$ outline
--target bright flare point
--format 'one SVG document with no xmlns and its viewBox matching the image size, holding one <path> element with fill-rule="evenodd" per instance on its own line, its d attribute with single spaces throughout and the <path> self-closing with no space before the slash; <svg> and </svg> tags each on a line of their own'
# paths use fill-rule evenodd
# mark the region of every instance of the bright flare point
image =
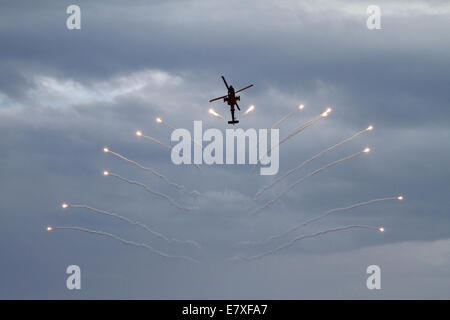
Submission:
<svg viewBox="0 0 450 320">
<path fill-rule="evenodd" d="M 53 229 L 53 228 L 49 226 L 45 229 L 48 231 L 52 231 Z"/>
<path fill-rule="evenodd" d="M 365 130 L 369 131 L 373 130 L 373 126 L 371 125 Z"/>
<path fill-rule="evenodd" d="M 136 135 L 138 136 L 142 136 L 142 132 L 140 131 L 136 131 Z"/>
<path fill-rule="evenodd" d="M 302 110 L 304 107 L 303 103 L 302 105 L 301 103 L 298 108 L 300 109 L 298 110 Z"/>
<path fill-rule="evenodd" d="M 222 118 L 222 116 L 220 115 L 211 108 L 207 111 L 210 113 L 210 114 L 215 116 L 218 117 Z"/>
<path fill-rule="evenodd" d="M 377 229 L 381 232 L 384 232 L 385 231 L 384 227 L 381 227 Z"/>
<path fill-rule="evenodd" d="M 362 151 L 366 153 L 370 152 L 370 148 L 366 148 Z"/>
<path fill-rule="evenodd" d="M 108 171 L 104 171 L 103 174 L 104 176 L 108 176 L 109 174 L 109 172 Z"/>
<path fill-rule="evenodd" d="M 247 111 L 245 112 L 247 113 L 252 111 L 256 108 L 255 107 L 254 105 L 250 105 Z"/>
<path fill-rule="evenodd" d="M 403 196 L 398 196 L 397 199 L 399 200 L 403 200 L 404 199 Z"/>
<path fill-rule="evenodd" d="M 157 119 L 156 117 L 156 122 L 161 123 L 162 123 L 162 119 L 158 117 Z"/>
<path fill-rule="evenodd" d="M 250 105 L 247 109 L 243 114 L 242 117 L 244 117 L 254 110 L 255 108 L 255 106 L 254 105 Z"/>
<path fill-rule="evenodd" d="M 103 150 L 105 153 L 109 152 L 109 150 L 106 146 Z"/>
<path fill-rule="evenodd" d="M 65 209 L 69 207 L 70 206 L 66 203 L 64 203 L 60 206 L 64 209 Z"/>
<path fill-rule="evenodd" d="M 327 108 L 325 112 L 323 112 L 321 116 L 324 117 L 328 116 L 328 114 L 333 110 L 331 108 Z"/>
</svg>

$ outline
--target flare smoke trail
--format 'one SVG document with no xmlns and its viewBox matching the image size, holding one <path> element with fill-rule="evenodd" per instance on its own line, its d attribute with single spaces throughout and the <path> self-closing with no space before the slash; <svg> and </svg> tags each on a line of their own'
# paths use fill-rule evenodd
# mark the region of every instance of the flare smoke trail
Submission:
<svg viewBox="0 0 450 320">
<path fill-rule="evenodd" d="M 331 108 L 328 108 L 326 111 L 317 116 L 311 120 L 300 126 L 296 129 L 290 134 L 279 142 L 278 146 L 285 142 L 296 135 L 315 123 L 323 118 L 327 117 L 328 115 L 332 110 Z"/>
<path fill-rule="evenodd" d="M 174 130 L 176 130 L 176 128 L 170 125 L 166 122 L 162 120 L 162 119 L 158 117 L 157 119 L 156 117 L 156 121 L 159 123 L 162 123 L 163 124 L 168 128 L 173 131 Z M 202 144 L 201 144 L 192 138 L 191 137 L 191 141 L 194 143 L 195 143 L 201 147 L 203 151 L 203 147 Z"/>
<path fill-rule="evenodd" d="M 157 172 L 150 168 L 144 166 L 118 153 L 114 152 L 107 148 L 103 149 L 105 153 L 109 153 L 121 159 L 138 167 L 142 169 L 151 173 L 161 179 L 169 185 L 179 190 L 184 190 L 187 189 L 183 186 L 176 183 L 172 182 L 169 180 L 163 175 Z"/>
<path fill-rule="evenodd" d="M 137 131 L 136 134 L 138 137 L 142 137 L 146 139 L 156 143 L 162 146 L 170 151 L 172 150 L 172 147 L 152 137 L 145 135 L 140 131 Z M 200 169 L 198 165 L 196 164 L 193 165 L 198 169 Z"/>
<path fill-rule="evenodd" d="M 159 238 L 171 244 L 173 243 L 193 245 L 199 249 L 202 247 L 196 242 L 192 240 L 180 240 L 175 238 L 171 238 L 151 229 L 146 225 L 140 222 L 131 220 L 131 219 L 125 217 L 118 214 L 84 205 L 68 204 L 64 203 L 62 206 L 63 209 L 70 208 L 86 209 L 91 211 L 97 214 L 110 216 L 125 222 L 129 224 L 137 226 L 141 228 Z"/>
<path fill-rule="evenodd" d="M 149 245 L 132 241 L 127 240 L 113 234 L 101 231 L 98 231 L 80 227 L 47 227 L 47 231 L 60 230 L 67 230 L 78 231 L 96 235 L 99 235 L 111 238 L 121 242 L 127 245 L 144 248 L 148 250 L 153 253 L 165 258 L 170 258 L 183 259 L 188 260 L 192 262 L 199 263 L 199 261 L 193 258 L 186 256 L 176 255 L 172 255 L 165 253 L 153 248 Z"/>
<path fill-rule="evenodd" d="M 204 195 L 196 190 L 194 190 L 190 192 L 189 195 L 193 197 L 195 199 L 196 199 L 201 196 L 202 196 Z"/>
<path fill-rule="evenodd" d="M 312 218 L 285 231 L 279 234 L 270 236 L 264 240 L 258 241 L 248 241 L 240 242 L 240 244 L 249 245 L 267 244 L 273 240 L 275 240 L 285 236 L 293 232 L 298 230 L 303 227 L 308 225 L 313 222 L 323 219 L 328 216 L 334 213 L 345 211 L 364 206 L 370 205 L 375 203 L 393 200 L 403 200 L 403 196 L 398 196 L 396 197 L 389 197 L 371 200 L 369 201 L 358 203 L 345 207 L 332 209 L 319 216 Z"/>
<path fill-rule="evenodd" d="M 332 110 L 333 109 L 329 108 L 327 110 L 322 113 L 311 120 L 310 120 L 297 128 L 293 132 L 283 139 L 276 145 L 271 147 L 266 153 L 266 154 L 259 159 L 258 158 L 257 164 L 252 168 L 255 169 L 260 163 L 261 159 L 262 159 L 270 152 L 275 148 L 279 147 L 280 145 L 296 135 L 315 123 L 319 121 L 319 120 L 328 116 L 328 115 Z"/>
<path fill-rule="evenodd" d="M 116 178 L 124 182 L 141 187 L 142 188 L 149 193 L 153 194 L 154 195 L 165 199 L 169 201 L 169 203 L 178 208 L 182 210 L 189 211 L 193 209 L 182 206 L 175 202 L 172 198 L 167 195 L 153 190 L 144 184 L 140 182 L 132 180 L 130 180 L 112 172 L 104 171 L 103 175 L 107 176 L 111 176 Z"/>
<path fill-rule="evenodd" d="M 318 158 L 324 154 L 350 141 L 362 134 L 373 129 L 373 126 L 369 126 L 369 127 L 365 129 L 358 132 L 352 136 L 326 149 L 320 152 L 307 160 L 306 160 L 296 167 L 292 169 L 282 176 L 276 179 L 269 184 L 265 186 L 259 191 L 255 194 L 255 198 L 259 196 L 267 190 L 296 171 L 302 169 L 305 165 L 314 160 Z"/>
<path fill-rule="evenodd" d="M 297 237 L 290 241 L 272 250 L 267 251 L 256 255 L 250 256 L 237 256 L 232 259 L 235 260 L 245 260 L 247 261 L 259 259 L 272 254 L 275 254 L 280 251 L 293 246 L 297 242 L 305 239 L 318 237 L 329 233 L 347 230 L 352 229 L 366 229 L 375 230 L 380 232 L 384 232 L 384 228 L 365 225 L 348 225 L 350 226 L 339 227 L 318 232 Z"/>
<path fill-rule="evenodd" d="M 299 107 L 289 113 L 273 124 L 271 128 L 274 129 L 278 128 L 281 124 L 282 123 L 296 113 L 297 111 L 302 110 L 303 110 L 304 106 L 302 103 Z"/>
<path fill-rule="evenodd" d="M 165 144 L 162 142 L 150 136 L 144 135 L 141 131 L 137 131 L 136 134 L 137 136 L 142 137 L 153 142 L 158 144 L 169 150 L 171 150 L 171 147 L 169 145 Z"/>
<path fill-rule="evenodd" d="M 176 130 L 177 129 L 166 122 L 162 120 L 162 119 L 158 117 L 157 119 L 156 117 L 156 121 L 159 123 L 161 123 L 165 125 L 168 129 L 172 130 Z"/>
<path fill-rule="evenodd" d="M 345 161 L 349 160 L 358 156 L 365 153 L 368 153 L 371 149 L 367 148 L 362 151 L 353 154 L 341 159 L 332 162 L 308 174 L 296 182 L 290 185 L 285 191 L 281 193 L 273 199 L 268 202 L 264 205 L 258 208 L 254 211 L 249 214 L 253 215 L 256 214 L 262 210 L 269 207 L 275 202 L 281 198 L 282 196 L 286 194 L 299 184 L 301 183 L 310 177 L 328 168 L 338 164 Z"/>
</svg>

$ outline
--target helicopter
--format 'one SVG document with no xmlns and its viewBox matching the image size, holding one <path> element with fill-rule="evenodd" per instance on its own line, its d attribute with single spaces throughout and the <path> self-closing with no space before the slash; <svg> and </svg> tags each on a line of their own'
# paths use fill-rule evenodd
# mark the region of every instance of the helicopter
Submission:
<svg viewBox="0 0 450 320">
<path fill-rule="evenodd" d="M 238 101 L 240 101 L 240 96 L 236 96 L 236 93 L 238 93 L 247 89 L 253 86 L 253 84 L 247 86 L 239 90 L 235 91 L 235 90 L 232 85 L 228 86 L 228 85 L 224 77 L 225 76 L 221 76 L 224 83 L 228 91 L 228 94 L 224 96 L 219 97 L 209 100 L 209 102 L 211 102 L 216 101 L 221 99 L 230 106 L 230 110 L 232 118 L 232 120 L 227 122 L 230 124 L 234 124 L 232 125 L 239 123 L 239 122 L 235 117 L 235 105 L 240 112 L 240 108 L 237 102 Z"/>
</svg>

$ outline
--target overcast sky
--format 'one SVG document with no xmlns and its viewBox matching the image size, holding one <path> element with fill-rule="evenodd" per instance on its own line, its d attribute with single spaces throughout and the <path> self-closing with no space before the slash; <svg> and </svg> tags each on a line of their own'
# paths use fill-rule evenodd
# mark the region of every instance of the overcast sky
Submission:
<svg viewBox="0 0 450 320">
<path fill-rule="evenodd" d="M 450 166 L 450 5 L 448 1 L 233 1 L 116 1 L 3 1 L 0 6 L 0 298 L 20 298 L 157 298 L 269 298 L 276 299 L 327 298 L 450 298 Z M 203 120 L 203 128 L 229 129 L 227 121 L 207 114 L 210 106 L 228 120 L 229 110 L 220 100 L 211 105 L 207 100 L 226 93 L 221 74 L 237 89 L 252 83 L 254 87 L 240 94 L 242 110 L 254 103 L 256 110 L 244 117 L 238 112 L 239 128 L 268 128 L 303 102 L 305 109 L 294 113 L 280 128 L 281 139 L 331 105 L 332 113 L 281 146 L 279 176 L 261 176 L 249 166 L 177 166 L 171 163 L 169 150 L 135 135 L 137 129 L 170 145 L 170 129 L 154 121 L 158 116 L 174 127 L 193 130 L 193 120 Z M 268 244 L 249 246 L 238 243 L 247 240 L 262 240 L 330 210 L 369 200 L 404 195 L 404 201 L 386 201 L 333 215 Z M 187 244 L 167 243 L 137 227 L 84 209 L 60 209 L 63 202 L 86 205 L 116 213 L 143 223 L 170 237 L 200 242 L 202 250 Z M 232 261 L 236 255 L 253 256 L 272 249 L 296 237 L 332 228 L 361 224 L 386 228 L 384 233 L 366 229 L 342 231 L 300 241 L 280 252 L 254 261 Z M 67 230 L 44 231 L 47 226 L 74 226 L 107 232 L 131 241 L 145 243 L 165 253 L 193 257 L 201 263 L 165 258 L 102 236 Z M 256 200 L 252 197 L 261 188 L 315 154 L 373 124 L 375 129 L 311 162 Z M 328 163 L 367 148 L 372 152 L 339 164 L 308 179 L 256 217 L 248 213 L 272 199 L 297 180 Z M 185 212 L 135 186 L 101 174 L 104 169 L 143 183 L 195 211 Z M 169 180 L 185 186 L 187 191 L 180 192 L 153 175 L 102 151 L 105 146 L 163 174 Z M 82 290 L 66 290 L 66 267 L 73 264 L 81 267 Z M 73 3 L 81 6 L 81 30 L 66 29 L 66 8 Z M 381 290 L 366 289 L 366 268 L 373 264 L 381 266 Z M 373 3 L 381 7 L 381 30 L 368 30 L 366 8 Z M 194 190 L 201 194 L 196 198 L 188 193 Z"/>
</svg>

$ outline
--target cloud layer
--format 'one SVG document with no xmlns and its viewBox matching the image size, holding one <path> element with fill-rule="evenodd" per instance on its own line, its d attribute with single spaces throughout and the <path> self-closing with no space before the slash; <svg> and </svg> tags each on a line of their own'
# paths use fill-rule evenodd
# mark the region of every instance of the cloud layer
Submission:
<svg viewBox="0 0 450 320">
<path fill-rule="evenodd" d="M 70 31 L 65 28 L 67 2 L 43 1 L 32 10 L 24 0 L 0 5 L 0 151 L 0 212 L 2 219 L 0 226 L 0 298 L 420 298 L 449 298 L 449 207 L 448 190 L 450 150 L 449 77 L 449 7 L 445 1 L 381 1 L 383 30 L 369 31 L 365 25 L 367 4 L 359 1 L 320 1 L 316 3 L 284 1 L 216 2 L 202 1 L 137 1 L 126 5 L 121 1 L 79 1 L 82 12 L 82 30 Z M 240 121 L 243 128 L 267 128 L 304 102 L 305 109 L 294 114 L 280 128 L 281 139 L 331 105 L 332 114 L 284 144 L 280 152 L 280 173 L 284 173 L 315 154 L 373 124 L 374 130 L 308 164 L 296 175 L 267 192 L 257 203 L 252 196 L 273 178 L 259 176 L 244 166 L 174 166 L 167 149 L 135 135 L 136 129 L 165 143 L 170 143 L 170 130 L 154 121 L 158 116 L 174 127 L 192 129 L 194 120 L 202 120 L 205 128 L 227 129 L 226 121 L 208 115 L 209 99 L 225 94 L 220 74 L 236 87 L 254 84 L 241 98 L 244 108 L 254 103 L 256 110 Z M 338 214 L 305 229 L 300 234 L 353 224 L 385 226 L 386 233 L 352 230 L 303 241 L 284 251 L 254 262 L 234 262 L 229 259 L 238 254 L 255 255 L 283 242 L 260 247 L 239 245 L 239 241 L 260 240 L 334 208 L 401 194 L 405 196 L 404 202 L 383 203 Z M 83 227 L 113 233 L 129 240 L 148 243 L 163 251 L 192 256 L 201 261 L 200 265 L 162 259 L 143 250 L 98 237 L 66 231 L 45 232 L 46 225 Z M 81 210 L 60 210 L 61 202 L 87 205 L 116 213 L 147 224 L 169 236 L 201 242 L 203 252 L 191 246 L 171 245 L 129 225 Z M 247 213 L 276 196 L 295 181 L 330 162 L 370 146 L 371 153 L 333 167 L 302 184 L 256 218 Z M 137 187 L 101 175 L 104 169 L 144 183 L 198 210 L 191 213 L 182 212 Z M 164 174 L 169 179 L 200 193 L 198 197 L 176 190 L 150 174 L 101 151 L 106 146 Z M 83 277 L 82 291 L 74 293 L 65 289 L 65 268 L 70 264 L 80 265 Z M 374 292 L 365 288 L 366 267 L 375 263 L 382 268 L 382 290 Z M 219 101 L 212 105 L 216 111 L 228 118 L 226 106 Z"/>
</svg>

